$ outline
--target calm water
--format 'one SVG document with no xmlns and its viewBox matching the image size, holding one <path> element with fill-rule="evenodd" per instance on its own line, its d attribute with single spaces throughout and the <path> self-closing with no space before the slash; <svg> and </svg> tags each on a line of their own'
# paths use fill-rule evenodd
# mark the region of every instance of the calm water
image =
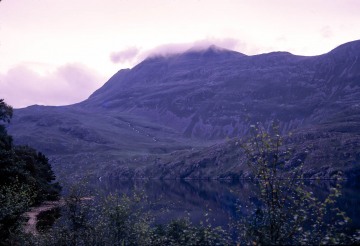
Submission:
<svg viewBox="0 0 360 246">
<path fill-rule="evenodd" d="M 159 180 L 122 180 L 118 181 L 98 181 L 94 184 L 97 188 L 107 193 L 130 194 L 135 191 L 145 193 L 149 202 L 153 205 L 148 205 L 147 209 L 155 216 L 158 223 L 166 222 L 178 218 L 187 216 L 195 225 L 209 218 L 209 223 L 215 226 L 219 225 L 226 228 L 231 221 L 242 215 L 237 212 L 237 204 L 241 204 L 244 209 L 247 206 L 255 188 L 254 184 L 248 181 L 239 182 L 201 181 L 167 180 L 163 181 Z M 339 206 L 353 221 L 352 228 L 356 229 L 360 228 L 360 195 L 358 188 L 344 187 L 342 190 L 343 195 L 339 201 Z M 318 198 L 322 199 L 328 194 L 331 183 L 327 181 L 321 181 L 315 184 L 309 185 L 307 189 L 311 189 Z"/>
</svg>

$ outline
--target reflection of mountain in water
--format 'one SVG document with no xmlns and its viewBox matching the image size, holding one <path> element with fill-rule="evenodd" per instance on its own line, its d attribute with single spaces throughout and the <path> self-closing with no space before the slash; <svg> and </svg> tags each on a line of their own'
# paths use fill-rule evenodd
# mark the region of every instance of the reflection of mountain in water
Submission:
<svg viewBox="0 0 360 246">
<path fill-rule="evenodd" d="M 116 181 L 112 180 L 107 182 L 102 182 L 95 187 L 100 187 L 107 192 L 115 192 L 131 194 L 134 191 L 144 192 L 151 203 L 151 209 L 154 214 L 159 217 L 157 221 L 162 222 L 190 215 L 189 216 L 192 222 L 197 223 L 207 220 L 204 215 L 207 214 L 213 225 L 228 225 L 229 219 L 235 217 L 237 197 L 236 193 L 239 188 L 247 189 L 240 184 L 226 184 L 218 182 L 197 181 L 151 180 L 124 180 Z"/>
<path fill-rule="evenodd" d="M 120 194 L 130 194 L 134 191 L 144 192 L 151 204 L 148 208 L 157 218 L 156 222 L 164 222 L 185 216 L 189 213 L 190 218 L 193 223 L 198 223 L 206 220 L 204 215 L 208 213 L 209 223 L 215 225 L 228 226 L 229 222 L 244 213 L 246 213 L 246 207 L 250 205 L 249 200 L 253 198 L 256 191 L 256 184 L 245 181 L 228 183 L 216 181 L 197 181 L 193 180 L 189 181 L 182 180 L 178 181 L 174 180 L 107 180 L 94 184 L 97 189 L 102 189 L 105 193 L 116 192 Z M 360 220 L 357 215 L 360 214 L 360 195 L 354 187 L 350 188 L 346 187 L 343 190 L 343 195 L 339 201 L 339 206 L 353 221 L 353 228 L 360 228 Z M 329 182 L 319 181 L 321 182 L 310 184 L 305 188 L 312 190 L 319 199 L 324 199 L 333 185 Z M 237 204 L 242 206 L 243 210 L 237 213 Z"/>
</svg>

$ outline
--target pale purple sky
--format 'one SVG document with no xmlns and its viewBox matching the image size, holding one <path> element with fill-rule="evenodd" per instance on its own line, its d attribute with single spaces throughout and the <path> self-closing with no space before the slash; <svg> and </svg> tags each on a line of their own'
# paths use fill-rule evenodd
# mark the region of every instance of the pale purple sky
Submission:
<svg viewBox="0 0 360 246">
<path fill-rule="evenodd" d="M 77 0 L 69 1 L 47 0 L 2 0 L 0 4 L 0 97 L 15 107 L 22 107 L 34 104 L 53 105 L 71 104 L 85 99 L 95 90 L 104 84 L 108 78 L 120 69 L 133 66 L 152 53 L 165 54 L 180 52 L 193 47 L 205 47 L 213 44 L 250 55 L 273 51 L 287 51 L 300 55 L 316 55 L 328 52 L 340 44 L 360 38 L 360 0 L 101 0 Z"/>
</svg>

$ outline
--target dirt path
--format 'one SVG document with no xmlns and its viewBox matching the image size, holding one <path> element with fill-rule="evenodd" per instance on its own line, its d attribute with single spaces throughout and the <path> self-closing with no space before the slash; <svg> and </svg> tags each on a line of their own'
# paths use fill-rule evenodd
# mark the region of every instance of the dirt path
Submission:
<svg viewBox="0 0 360 246">
<path fill-rule="evenodd" d="M 38 207 L 34 207 L 29 211 L 24 214 L 24 217 L 29 218 L 27 222 L 24 227 L 24 229 L 26 233 L 30 233 L 37 236 L 38 232 L 36 228 L 37 220 L 38 215 L 42 212 L 47 211 L 53 209 L 57 207 L 63 206 L 65 204 L 65 200 L 63 199 L 58 200 L 60 201 L 48 201 L 43 203 L 39 206 Z"/>
<path fill-rule="evenodd" d="M 58 207 L 60 207 L 64 206 L 66 202 L 64 198 L 62 198 L 58 201 L 47 201 L 41 204 L 40 206 L 34 207 L 23 215 L 26 218 L 28 218 L 28 220 L 24 226 L 24 229 L 26 233 L 30 233 L 34 235 L 38 235 L 39 232 L 37 231 L 36 227 L 38 220 L 38 215 L 42 212 L 48 211 Z M 83 197 L 79 199 L 82 201 L 90 201 L 94 199 L 94 197 Z"/>
</svg>

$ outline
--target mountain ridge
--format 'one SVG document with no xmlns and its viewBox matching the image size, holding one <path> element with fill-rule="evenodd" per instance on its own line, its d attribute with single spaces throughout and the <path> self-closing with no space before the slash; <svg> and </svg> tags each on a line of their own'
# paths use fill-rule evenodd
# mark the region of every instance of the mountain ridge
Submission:
<svg viewBox="0 0 360 246">
<path fill-rule="evenodd" d="M 155 174 L 160 170 L 164 171 L 171 167 L 176 177 L 202 178 L 198 175 L 206 175 L 195 168 L 193 172 L 184 171 L 194 164 L 191 159 L 182 161 L 176 158 L 184 158 L 181 152 L 199 152 L 202 160 L 208 159 L 200 153 L 208 153 L 208 148 L 214 144 L 221 144 L 214 148 L 228 148 L 223 143 L 226 138 L 241 138 L 248 133 L 250 125 L 259 122 L 267 129 L 274 121 L 278 121 L 283 134 L 294 130 L 296 137 L 314 145 L 314 156 L 308 159 L 319 161 L 318 168 L 311 163 L 307 165 L 315 170 L 312 175 L 319 173 L 323 167 L 328 166 L 325 162 L 334 162 L 331 166 L 345 170 L 354 170 L 360 165 L 358 145 L 360 131 L 357 126 L 358 122 L 360 99 L 360 48 L 360 41 L 356 40 L 342 45 L 320 56 L 298 56 L 285 52 L 275 52 L 252 56 L 213 47 L 197 52 L 190 51 L 172 56 L 147 59 L 131 69 L 119 70 L 105 85 L 94 92 L 88 99 L 74 105 L 59 107 L 32 107 L 15 111 L 13 123 L 9 130 L 16 140 L 23 144 L 32 143 L 35 147 L 56 158 L 56 166 L 63 170 L 70 167 L 90 170 L 96 173 L 119 173 L 118 176 L 171 177 Z M 236 174 L 228 170 L 234 170 L 238 173 L 246 173 L 239 165 L 228 163 L 225 167 L 210 159 L 205 166 L 213 177 L 229 177 Z M 342 145 L 338 138 L 352 146 L 349 150 L 349 159 L 337 160 L 341 154 L 330 157 L 321 155 L 323 148 L 337 148 L 344 152 L 348 152 L 341 147 L 333 146 L 332 141 Z M 319 136 L 318 142 L 307 136 L 303 129 L 307 129 L 314 136 Z M 300 141 L 301 149 L 305 149 L 304 144 Z M 218 160 L 215 153 L 214 160 Z"/>
</svg>

